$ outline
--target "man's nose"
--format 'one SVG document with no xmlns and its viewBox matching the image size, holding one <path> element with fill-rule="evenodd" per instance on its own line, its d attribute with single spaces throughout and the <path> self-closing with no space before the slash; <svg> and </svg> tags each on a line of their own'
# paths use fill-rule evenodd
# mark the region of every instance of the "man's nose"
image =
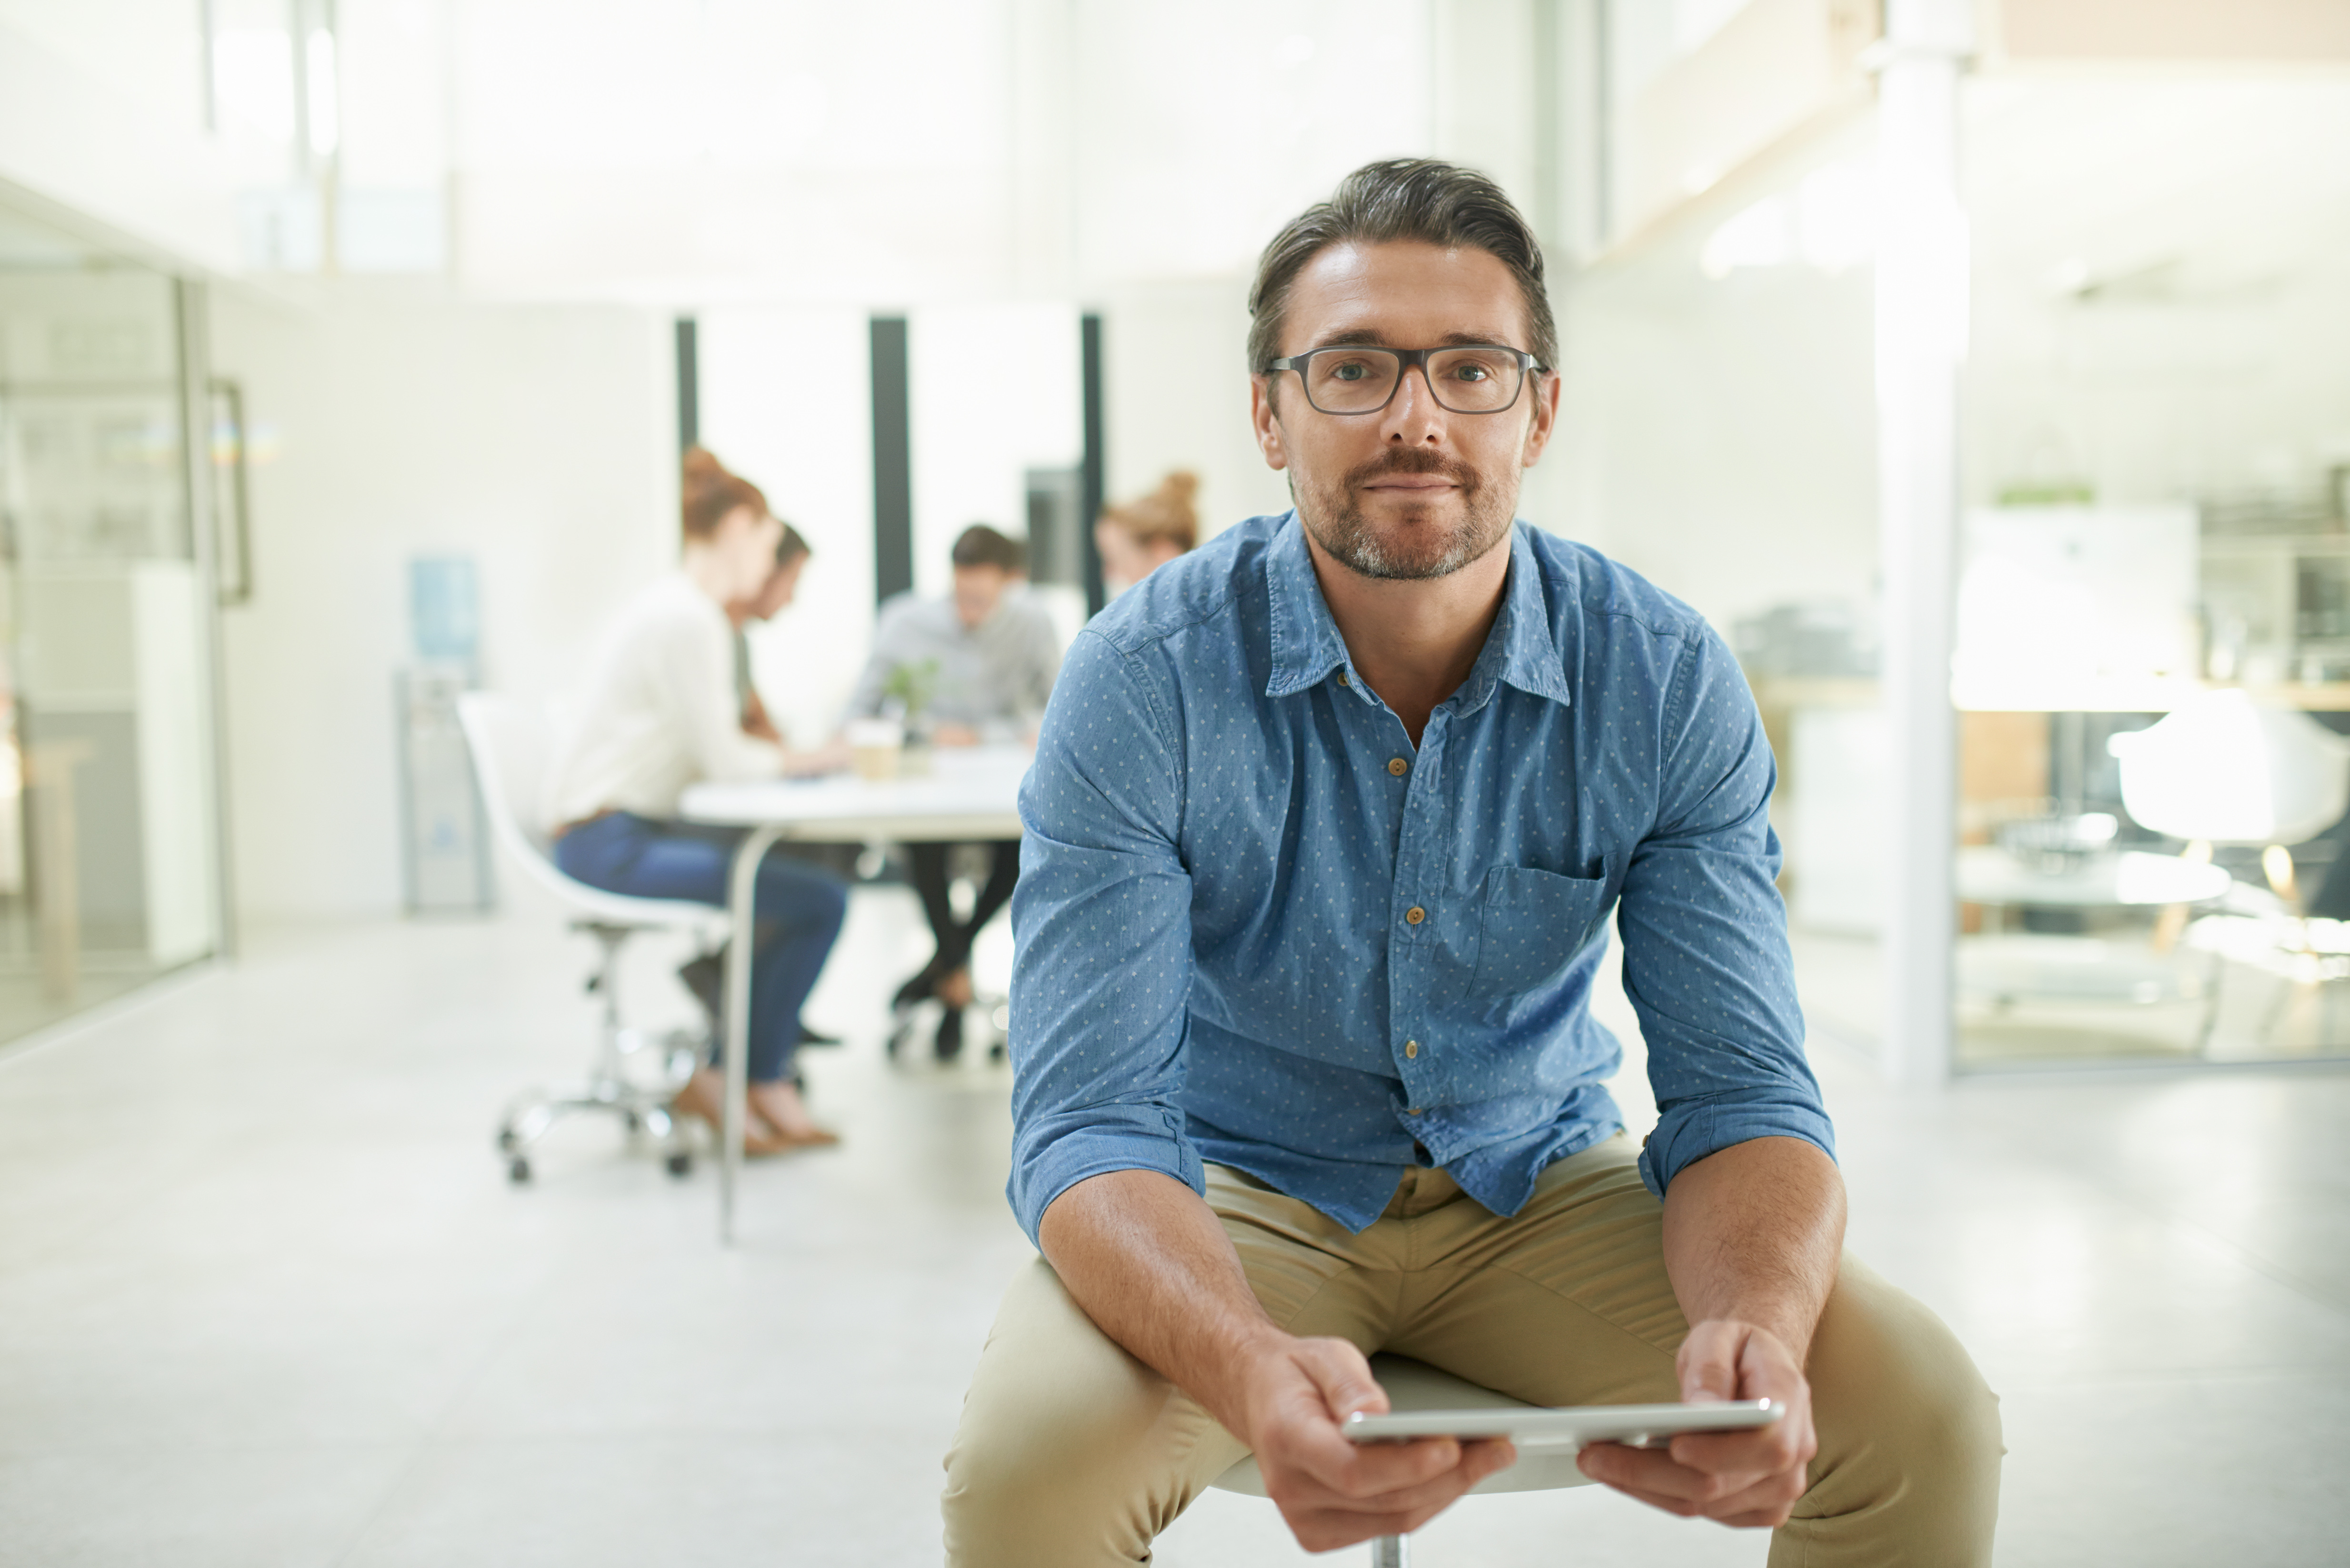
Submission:
<svg viewBox="0 0 2350 1568">
<path fill-rule="evenodd" d="M 1382 434 L 1388 441 L 1416 445 L 1424 441 L 1440 443 L 1444 433 L 1445 412 L 1435 399 L 1424 365 L 1404 366 L 1396 391 L 1384 412 Z"/>
</svg>

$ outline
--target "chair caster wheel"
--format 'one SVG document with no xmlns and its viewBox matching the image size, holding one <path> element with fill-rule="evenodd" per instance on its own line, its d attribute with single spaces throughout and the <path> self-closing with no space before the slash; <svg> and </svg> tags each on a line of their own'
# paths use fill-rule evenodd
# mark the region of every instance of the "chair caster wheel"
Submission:
<svg viewBox="0 0 2350 1568">
<path fill-rule="evenodd" d="M 667 1171 L 672 1178 L 682 1179 L 690 1176 L 692 1167 L 692 1156 L 687 1151 L 676 1151 L 669 1154 L 664 1162 Z"/>
<path fill-rule="evenodd" d="M 510 1183 L 518 1186 L 528 1184 L 532 1177 L 531 1165 L 526 1158 L 518 1155 L 509 1161 L 507 1173 Z"/>
<path fill-rule="evenodd" d="M 1008 1046 L 1005 1041 L 998 1039 L 990 1045 L 988 1054 L 990 1062 L 1001 1063 L 1006 1060 L 1008 1055 Z"/>
<path fill-rule="evenodd" d="M 515 1133 L 510 1127 L 500 1130 L 497 1137 L 497 1147 L 503 1153 L 510 1153 L 515 1148 L 518 1140 Z"/>
<path fill-rule="evenodd" d="M 624 1124 L 626 1132 L 632 1137 L 643 1130 L 644 1124 L 643 1118 L 636 1112 L 630 1111 L 624 1114 Z"/>
</svg>

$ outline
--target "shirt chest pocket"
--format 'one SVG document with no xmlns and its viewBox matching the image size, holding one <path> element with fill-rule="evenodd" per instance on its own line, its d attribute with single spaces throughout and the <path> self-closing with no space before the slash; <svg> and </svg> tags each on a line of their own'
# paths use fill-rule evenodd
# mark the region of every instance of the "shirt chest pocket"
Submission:
<svg viewBox="0 0 2350 1568">
<path fill-rule="evenodd" d="M 1606 878 L 1574 877 L 1526 867 L 1492 867 L 1483 884 L 1476 963 L 1469 988 L 1473 996 L 1492 998 L 1531 991 L 1554 979 L 1584 946 L 1605 916 L 1607 901 Z"/>
</svg>

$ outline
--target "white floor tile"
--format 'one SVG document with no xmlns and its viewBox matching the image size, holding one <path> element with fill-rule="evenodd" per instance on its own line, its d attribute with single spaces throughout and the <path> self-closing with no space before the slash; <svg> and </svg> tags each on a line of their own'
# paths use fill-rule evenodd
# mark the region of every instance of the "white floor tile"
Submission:
<svg viewBox="0 0 2350 1568">
<path fill-rule="evenodd" d="M 243 964 L 68 1041 L 0 1063 L 0 1563 L 411 1566 L 768 1563 L 936 1563 L 938 1462 L 1003 1282 L 1033 1253 L 1004 1209 L 1009 1074 L 977 1049 L 953 1064 L 882 1056 L 883 1000 L 928 952 L 910 898 L 865 890 L 809 1012 L 847 1044 L 804 1057 L 817 1112 L 847 1142 L 745 1170 L 736 1248 L 716 1246 L 713 1170 L 677 1181 L 608 1124 L 567 1126 L 540 1150 L 532 1186 L 510 1188 L 489 1143 L 499 1106 L 525 1084 L 575 1074 L 593 1034 L 585 943 L 528 905 L 492 923 L 333 929 L 268 936 Z M 1837 1119 L 1857 1252 L 1950 1320 L 2004 1397 L 2010 1444 L 2000 1560 L 2005 1564 L 2321 1563 L 2350 1535 L 2339 1470 L 2350 1342 L 2350 1073 L 1969 1082 L 1935 1096 L 1889 1092 L 1856 1055 L 1824 1039 L 1814 1056 Z M 1765 1538 L 1676 1520 L 1594 1490 L 1469 1501 L 1415 1542 L 1420 1563 L 1759 1563 Z M 1163 1563 L 1232 1568 L 1305 1560 L 1263 1501 L 1211 1494 L 1160 1544 Z M 669 971 L 685 953 L 650 942 L 629 955 L 623 988 L 649 1023 L 691 1018 Z M 1627 1042 L 1619 1097 L 1637 1132 L 1654 1116 L 1628 1009 L 1616 992 L 1599 1004 Z M 999 927 L 978 954 L 982 985 L 1002 984 L 1009 954 Z"/>
</svg>

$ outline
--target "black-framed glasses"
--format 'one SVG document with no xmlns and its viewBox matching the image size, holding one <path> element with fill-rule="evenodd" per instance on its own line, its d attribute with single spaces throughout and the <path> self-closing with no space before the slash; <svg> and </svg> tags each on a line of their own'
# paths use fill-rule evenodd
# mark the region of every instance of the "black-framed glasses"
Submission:
<svg viewBox="0 0 2350 1568">
<path fill-rule="evenodd" d="M 1378 412 L 1391 401 L 1407 367 L 1419 366 L 1437 402 L 1451 412 L 1488 415 L 1508 410 L 1519 398 L 1529 372 L 1544 369 L 1531 353 L 1498 345 L 1462 345 L 1431 348 L 1404 349 L 1366 346 L 1327 347 L 1270 361 L 1266 373 L 1295 370 L 1299 376 L 1310 405 L 1322 413 L 1350 416 Z"/>
</svg>

